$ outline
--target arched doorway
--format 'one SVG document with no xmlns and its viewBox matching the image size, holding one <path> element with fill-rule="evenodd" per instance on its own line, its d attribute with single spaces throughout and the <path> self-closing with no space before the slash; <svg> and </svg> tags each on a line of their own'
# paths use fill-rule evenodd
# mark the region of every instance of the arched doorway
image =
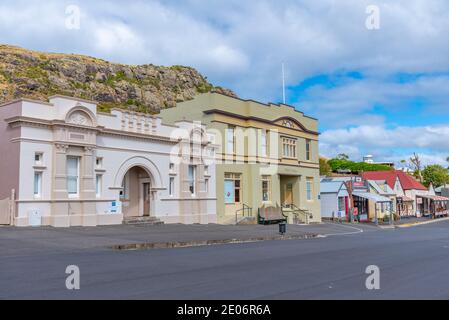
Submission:
<svg viewBox="0 0 449 320">
<path fill-rule="evenodd" d="M 123 213 L 125 218 L 140 217 L 150 217 L 152 213 L 153 196 L 152 193 L 152 179 L 148 172 L 143 168 L 139 166 L 135 166 L 130 169 L 127 172 L 124 176 L 122 183 L 122 190 L 120 195 Z"/>
</svg>

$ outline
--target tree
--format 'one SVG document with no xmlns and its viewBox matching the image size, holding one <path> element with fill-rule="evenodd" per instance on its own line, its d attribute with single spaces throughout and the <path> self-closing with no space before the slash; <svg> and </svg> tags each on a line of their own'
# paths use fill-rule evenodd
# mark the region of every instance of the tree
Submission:
<svg viewBox="0 0 449 320">
<path fill-rule="evenodd" d="M 335 159 L 342 160 L 349 160 L 349 156 L 346 154 L 342 153 L 336 156 L 338 157 Z"/>
<path fill-rule="evenodd" d="M 411 164 L 414 171 L 414 176 L 421 182 L 423 182 L 422 169 L 422 165 L 421 158 L 415 152 L 412 157 L 410 159 Z"/>
<path fill-rule="evenodd" d="M 328 176 L 332 173 L 332 169 L 327 160 L 328 159 L 321 158 L 319 159 L 320 175 L 323 176 Z"/>
<path fill-rule="evenodd" d="M 393 169 L 387 165 L 373 164 L 362 162 L 354 162 L 349 160 L 341 159 L 336 159 L 332 159 L 328 161 L 328 163 L 332 169 L 332 171 L 336 172 L 340 170 L 349 170 L 353 173 L 358 173 L 372 171 L 389 171 Z"/>
<path fill-rule="evenodd" d="M 440 165 L 428 165 L 422 172 L 423 179 L 425 187 L 426 185 L 428 188 L 431 183 L 436 188 L 446 184 L 447 183 L 449 183 L 449 173 L 447 169 Z"/>
</svg>

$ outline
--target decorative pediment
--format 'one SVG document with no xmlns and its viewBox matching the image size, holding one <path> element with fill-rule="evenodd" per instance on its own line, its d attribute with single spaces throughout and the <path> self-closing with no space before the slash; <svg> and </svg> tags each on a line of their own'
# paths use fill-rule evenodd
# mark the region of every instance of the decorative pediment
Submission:
<svg viewBox="0 0 449 320">
<path fill-rule="evenodd" d="M 66 123 L 79 126 L 96 126 L 96 116 L 88 109 L 82 106 L 76 106 L 76 107 L 69 111 L 66 116 L 65 121 Z"/>
<path fill-rule="evenodd" d="M 295 120 L 291 118 L 282 118 L 275 121 L 276 126 L 277 125 L 287 128 L 299 130 L 303 129 L 303 127 L 300 123 Z"/>
<path fill-rule="evenodd" d="M 72 113 L 69 118 L 67 122 L 71 124 L 86 126 L 92 126 L 92 121 L 88 115 L 84 112 L 80 111 L 75 111 L 77 112 Z"/>
<path fill-rule="evenodd" d="M 293 122 L 293 121 L 287 119 L 283 119 L 285 120 L 282 120 L 282 126 L 289 128 L 296 128 L 296 126 Z"/>
</svg>

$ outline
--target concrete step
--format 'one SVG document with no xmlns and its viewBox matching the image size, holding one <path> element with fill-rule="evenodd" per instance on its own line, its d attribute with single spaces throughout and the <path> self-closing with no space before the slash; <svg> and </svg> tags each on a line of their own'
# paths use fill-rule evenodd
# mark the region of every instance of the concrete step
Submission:
<svg viewBox="0 0 449 320">
<path fill-rule="evenodd" d="M 236 225 L 237 222 L 237 225 L 253 225 L 257 224 L 257 218 L 255 217 L 246 217 L 238 216 L 236 222 L 236 217 L 234 216 L 226 216 L 220 220 L 220 224 L 223 225 Z"/>
<path fill-rule="evenodd" d="M 254 217 L 244 217 L 239 220 L 237 224 L 240 225 L 257 225 L 257 219 Z"/>
<path fill-rule="evenodd" d="M 155 217 L 128 217 L 130 218 L 125 218 L 123 224 L 128 225 L 162 225 L 165 223 L 159 219 Z"/>
</svg>

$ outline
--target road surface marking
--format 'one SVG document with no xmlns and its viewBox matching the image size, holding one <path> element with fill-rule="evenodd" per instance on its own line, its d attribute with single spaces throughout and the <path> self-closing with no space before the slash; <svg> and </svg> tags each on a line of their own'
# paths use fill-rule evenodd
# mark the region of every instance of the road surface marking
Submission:
<svg viewBox="0 0 449 320">
<path fill-rule="evenodd" d="M 327 234 L 323 234 L 317 237 L 320 238 L 324 238 L 333 236 L 337 236 L 352 235 L 357 234 L 364 233 L 364 230 L 362 229 L 351 226 L 341 225 L 337 225 L 343 227 L 344 227 L 355 230 L 356 231 L 348 232 L 339 233 Z"/>
</svg>

